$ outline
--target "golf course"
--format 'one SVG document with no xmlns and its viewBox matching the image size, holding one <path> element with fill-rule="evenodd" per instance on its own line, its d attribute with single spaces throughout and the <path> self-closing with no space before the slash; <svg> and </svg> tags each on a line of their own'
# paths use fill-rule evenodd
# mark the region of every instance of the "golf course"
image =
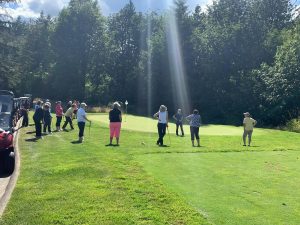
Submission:
<svg viewBox="0 0 300 225">
<path fill-rule="evenodd" d="M 19 143 L 21 159 L 21 172 L 15 189 L 5 212 L 0 221 L 0 225 L 17 224 L 229 224 L 271 224 L 300 224 L 300 192 L 299 187 L 300 179 L 299 156 L 300 158 L 299 134 L 276 130 L 255 128 L 253 135 L 252 147 L 243 147 L 241 141 L 242 127 L 215 125 L 205 125 L 200 128 L 201 147 L 192 147 L 189 134 L 189 127 L 185 124 L 186 137 L 175 136 L 175 124 L 169 124 L 169 133 L 165 138 L 166 147 L 156 146 L 157 135 L 156 130 L 157 120 L 129 115 L 123 118 L 120 146 L 106 146 L 109 141 L 108 114 L 88 114 L 88 118 L 92 120 L 92 128 L 86 127 L 84 144 L 77 144 L 78 129 L 54 133 L 36 141 L 33 137 L 34 126 L 30 126 L 21 130 Z"/>
</svg>

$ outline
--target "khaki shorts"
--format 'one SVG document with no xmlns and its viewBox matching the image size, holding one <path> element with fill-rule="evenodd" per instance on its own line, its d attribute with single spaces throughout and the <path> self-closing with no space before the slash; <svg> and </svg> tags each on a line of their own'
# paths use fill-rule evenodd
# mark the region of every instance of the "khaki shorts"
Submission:
<svg viewBox="0 0 300 225">
<path fill-rule="evenodd" d="M 244 134 L 243 135 L 244 137 L 249 136 L 251 139 L 253 131 L 254 130 L 244 130 Z"/>
</svg>

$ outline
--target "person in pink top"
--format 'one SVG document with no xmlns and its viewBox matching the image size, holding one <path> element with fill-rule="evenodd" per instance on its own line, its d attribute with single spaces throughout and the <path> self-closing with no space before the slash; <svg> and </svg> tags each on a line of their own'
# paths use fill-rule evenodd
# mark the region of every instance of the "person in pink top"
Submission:
<svg viewBox="0 0 300 225">
<path fill-rule="evenodd" d="M 63 109 L 61 105 L 61 101 L 57 101 L 59 102 L 56 102 L 56 106 L 55 109 L 57 121 L 56 122 L 56 130 L 57 132 L 61 131 L 61 128 L 60 127 L 63 115 Z"/>
<path fill-rule="evenodd" d="M 120 106 L 118 102 L 115 102 L 113 105 L 113 109 L 109 112 L 110 128 L 110 144 L 108 145 L 112 145 L 113 137 L 116 137 L 116 146 L 119 146 L 119 141 L 121 126 L 122 118 L 122 114 L 120 110 L 119 111 Z"/>
</svg>

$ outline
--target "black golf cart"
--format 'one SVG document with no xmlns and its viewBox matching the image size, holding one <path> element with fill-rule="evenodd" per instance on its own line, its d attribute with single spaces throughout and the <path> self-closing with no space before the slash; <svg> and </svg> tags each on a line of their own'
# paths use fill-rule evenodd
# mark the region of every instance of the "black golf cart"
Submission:
<svg viewBox="0 0 300 225">
<path fill-rule="evenodd" d="M 8 91 L 0 90 L 0 172 L 3 174 L 10 174 L 13 172 L 14 168 L 15 161 L 14 158 L 14 147 L 13 134 L 14 130 L 13 125 L 14 118 L 17 110 L 14 103 L 14 95 L 12 92 Z"/>
</svg>

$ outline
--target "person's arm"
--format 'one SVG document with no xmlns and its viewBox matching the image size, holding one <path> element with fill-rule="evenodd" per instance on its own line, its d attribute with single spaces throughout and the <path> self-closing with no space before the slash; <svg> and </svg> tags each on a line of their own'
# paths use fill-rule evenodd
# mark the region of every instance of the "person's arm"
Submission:
<svg viewBox="0 0 300 225">
<path fill-rule="evenodd" d="M 153 115 L 154 118 L 158 118 L 159 112 L 158 112 Z"/>
<path fill-rule="evenodd" d="M 173 119 L 177 121 L 176 115 L 177 114 L 173 115 Z"/>
<path fill-rule="evenodd" d="M 189 123 L 191 119 L 191 117 L 192 115 L 190 115 L 186 117 L 186 119 Z"/>
<path fill-rule="evenodd" d="M 119 118 L 122 123 L 122 113 L 120 111 Z"/>
<path fill-rule="evenodd" d="M 87 121 L 91 122 L 91 120 L 90 120 L 85 116 L 87 115 L 83 115 L 83 118 Z"/>
<path fill-rule="evenodd" d="M 257 122 L 258 121 L 254 120 L 253 125 L 254 126 L 256 126 Z"/>
<path fill-rule="evenodd" d="M 244 118 L 243 123 L 243 125 L 244 131 L 246 126 L 245 120 Z"/>
</svg>

